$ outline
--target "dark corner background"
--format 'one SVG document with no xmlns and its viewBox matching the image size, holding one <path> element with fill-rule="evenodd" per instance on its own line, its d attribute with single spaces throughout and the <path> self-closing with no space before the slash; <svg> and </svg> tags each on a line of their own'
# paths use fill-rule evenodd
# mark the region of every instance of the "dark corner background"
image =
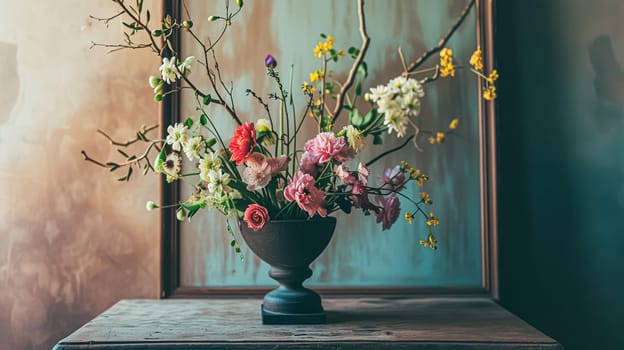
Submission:
<svg viewBox="0 0 624 350">
<path fill-rule="evenodd" d="M 496 2 L 495 47 L 500 76 L 497 107 L 501 303 L 511 311 L 562 343 L 566 349 L 624 349 L 624 264 L 621 258 L 624 245 L 624 74 L 620 65 L 624 62 L 624 2 L 607 0 L 507 0 Z"/>
</svg>

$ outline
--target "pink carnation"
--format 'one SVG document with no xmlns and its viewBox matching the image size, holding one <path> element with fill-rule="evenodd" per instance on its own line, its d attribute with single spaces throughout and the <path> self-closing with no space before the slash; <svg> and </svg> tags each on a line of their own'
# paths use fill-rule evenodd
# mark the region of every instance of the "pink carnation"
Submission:
<svg viewBox="0 0 624 350">
<path fill-rule="evenodd" d="M 280 172 L 286 170 L 287 164 L 287 156 L 281 156 L 277 158 L 268 158 L 261 154 L 254 151 L 245 161 L 246 167 L 243 171 L 242 177 L 244 182 L 248 184 L 247 189 L 251 191 L 260 189 L 268 185 L 272 178 Z"/>
<path fill-rule="evenodd" d="M 256 204 L 250 204 L 245 211 L 243 220 L 246 222 L 249 228 L 255 231 L 262 229 L 268 220 L 269 216 L 267 209 L 260 205 Z"/>
<path fill-rule="evenodd" d="M 318 159 L 318 163 L 322 164 L 327 162 L 333 158 L 341 162 L 345 161 L 351 153 L 345 139 L 342 137 L 335 137 L 332 132 L 324 132 L 318 134 L 315 138 L 308 140 L 305 144 L 304 148 L 310 155 Z"/>
<path fill-rule="evenodd" d="M 327 213 L 326 209 L 322 207 L 323 202 L 325 198 L 325 193 L 314 186 L 314 178 L 310 175 L 299 171 L 293 178 L 291 182 L 284 190 L 284 196 L 287 201 L 296 201 L 299 207 L 308 213 L 311 218 L 317 212 L 321 217 L 325 217 Z"/>
<path fill-rule="evenodd" d="M 309 152 L 304 152 L 301 158 L 299 166 L 299 170 L 306 174 L 309 174 L 313 176 L 316 176 L 320 170 L 321 166 L 319 164 L 319 157 L 312 156 Z"/>
</svg>

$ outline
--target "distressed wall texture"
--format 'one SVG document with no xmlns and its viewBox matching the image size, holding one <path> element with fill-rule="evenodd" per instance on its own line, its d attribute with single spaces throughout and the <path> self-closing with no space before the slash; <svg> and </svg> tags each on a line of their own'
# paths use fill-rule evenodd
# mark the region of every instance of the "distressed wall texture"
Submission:
<svg viewBox="0 0 624 350">
<path fill-rule="evenodd" d="M 309 285 L 338 286 L 447 286 L 478 287 L 481 283 L 481 245 L 477 101 L 477 80 L 468 70 L 460 70 L 454 79 L 442 79 L 426 86 L 422 106 L 423 130 L 445 129 L 452 118 L 459 117 L 461 121 L 457 134 L 449 137 L 443 145 L 430 146 L 424 136 L 421 140 L 423 153 L 409 147 L 375 164 L 370 170 L 371 181 L 375 183 L 386 167 L 393 167 L 403 159 L 432 177 L 425 188 L 434 198 L 433 210 L 442 218 L 439 230 L 440 250 L 434 251 L 419 246 L 418 241 L 426 237 L 426 225 L 418 218 L 411 226 L 402 218 L 388 231 L 382 231 L 372 216 L 366 217 L 358 210 L 347 216 L 338 214 L 338 225 L 332 242 L 316 263 Z M 269 52 L 276 57 L 282 80 L 289 85 L 292 64 L 293 94 L 301 116 L 305 100 L 299 88 L 301 83 L 309 79 L 309 73 L 321 68 L 320 60 L 313 57 L 313 50 L 322 32 L 335 37 L 334 48 L 346 50 L 351 46 L 360 47 L 356 1 L 293 1 L 276 0 L 248 2 L 225 35 L 224 45 L 217 54 L 226 82 L 233 80 L 237 110 L 247 122 L 266 117 L 263 108 L 244 92 L 248 87 L 268 101 L 267 94 L 278 90 L 266 73 L 264 58 Z M 367 29 L 372 41 L 366 58 L 370 74 L 363 84 L 364 92 L 401 74 L 402 68 L 397 50 L 400 45 L 409 62 L 436 44 L 456 19 L 467 2 L 462 0 L 436 1 L 366 1 Z M 187 286 L 230 286 L 275 285 L 267 275 L 268 265 L 259 261 L 243 245 L 246 261 L 242 262 L 229 246 L 225 220 L 216 212 L 203 212 L 181 227 L 181 284 Z M 215 36 L 219 25 L 202 21 L 200 15 L 223 15 L 223 2 L 192 1 L 188 3 L 195 25 L 194 29 L 204 39 Z M 476 46 L 474 11 L 449 43 L 458 62 L 467 62 Z M 384 147 L 370 145 L 349 164 L 352 169 L 403 141 L 386 134 Z M 208 113 L 227 136 L 234 125 L 221 109 L 210 105 Z M 345 77 L 352 61 L 346 57 L 328 68 L 341 80 Z M 188 36 L 183 36 L 183 54 L 201 57 L 198 46 Z M 183 118 L 196 115 L 194 97 L 189 94 L 183 98 Z M 298 138 L 300 149 L 319 127 L 309 117 L 304 126 L 307 135 Z M 422 67 L 433 67 L 440 59 L 435 55 Z M 345 125 L 348 117 L 345 112 L 337 122 L 338 127 Z M 273 116 L 277 116 L 278 104 L 270 101 Z M 193 79 L 201 76 L 202 70 L 193 70 Z M 401 199 L 403 210 L 409 208 L 408 201 Z M 207 79 L 200 80 L 200 86 L 208 86 Z M 419 197 L 414 185 L 410 195 Z M 189 192 L 190 185 L 182 188 Z"/>
<path fill-rule="evenodd" d="M 143 206 L 157 185 L 156 178 L 145 178 L 131 184 L 119 183 L 105 170 L 84 162 L 80 155 L 81 148 L 98 158 L 115 157 L 116 151 L 95 132 L 99 127 L 124 140 L 142 125 L 157 121 L 157 105 L 153 102 L 146 78 L 159 63 L 156 56 L 148 52 L 124 52 L 108 55 L 104 49 L 89 50 L 90 41 L 119 42 L 121 37 L 121 24 L 115 23 L 108 29 L 89 18 L 89 14 L 107 16 L 115 13 L 114 3 L 104 0 L 83 2 L 64 0 L 50 1 L 0 1 L 0 61 L 2 68 L 0 105 L 0 349 L 49 349 L 58 340 L 121 298 L 134 297 L 157 297 L 158 246 L 157 215 L 147 215 Z M 151 2 L 153 16 L 158 18 L 160 2 Z"/>
</svg>

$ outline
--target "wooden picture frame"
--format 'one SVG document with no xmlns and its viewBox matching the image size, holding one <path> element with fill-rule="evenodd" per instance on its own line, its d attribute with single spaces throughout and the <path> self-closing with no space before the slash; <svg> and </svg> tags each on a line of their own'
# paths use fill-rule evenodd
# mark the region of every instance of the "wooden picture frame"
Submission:
<svg viewBox="0 0 624 350">
<path fill-rule="evenodd" d="M 314 287 L 321 295 L 388 295 L 403 296 L 420 294 L 427 295 L 471 295 L 488 296 L 494 299 L 498 299 L 498 276 L 496 190 L 496 160 L 494 103 L 481 100 L 478 105 L 480 177 L 481 235 L 481 255 L 482 277 L 481 286 L 477 288 L 467 287 Z M 161 298 L 180 298 L 262 296 L 271 288 L 264 287 L 247 287 L 243 288 L 225 287 L 186 287 L 180 285 L 180 227 L 176 217 L 175 209 L 170 208 L 161 210 L 161 229 L 159 294 Z M 483 52 L 486 71 L 491 71 L 493 64 L 493 12 L 494 0 L 475 0 L 476 26 L 475 30 L 477 43 Z M 168 125 L 176 121 L 180 113 L 180 98 L 172 98 L 178 94 L 172 94 L 163 100 L 160 115 L 161 125 Z M 179 191 L 176 185 L 167 184 L 163 178 L 160 190 L 163 203 L 176 203 Z M 164 12 L 176 17 L 181 15 L 181 0 L 164 0 Z M 173 37 L 174 49 L 179 52 L 181 44 L 179 38 Z M 167 135 L 166 128 L 161 127 L 161 135 L 164 139 Z M 482 88 L 480 79 L 478 89 Z"/>
</svg>

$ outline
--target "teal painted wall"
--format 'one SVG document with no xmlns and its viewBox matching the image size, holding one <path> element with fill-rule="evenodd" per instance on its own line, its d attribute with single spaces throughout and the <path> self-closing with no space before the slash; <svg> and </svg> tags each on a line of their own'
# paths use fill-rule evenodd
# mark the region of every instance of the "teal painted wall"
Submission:
<svg viewBox="0 0 624 350">
<path fill-rule="evenodd" d="M 463 70 L 452 80 L 443 80 L 427 86 L 421 118 L 425 118 L 424 128 L 437 130 L 445 128 L 454 116 L 462 118 L 458 134 L 441 146 L 430 146 L 422 139 L 423 153 L 410 148 L 371 168 L 371 179 L 380 176 L 384 166 L 393 166 L 404 159 L 428 173 L 431 178 L 428 188 L 434 199 L 434 211 L 443 219 L 439 229 L 440 249 L 436 252 L 421 247 L 418 242 L 426 233 L 423 221 L 409 225 L 402 219 L 388 232 L 382 232 L 372 217 L 366 217 L 359 213 L 340 217 L 334 241 L 316 263 L 310 284 L 336 286 L 481 286 L 481 249 L 479 212 L 478 143 L 476 78 Z M 262 97 L 275 90 L 266 76 L 263 61 L 266 54 L 270 53 L 277 57 L 282 77 L 287 82 L 290 66 L 294 64 L 295 95 L 301 107 L 303 103 L 298 87 L 308 77 L 308 73 L 320 68 L 319 60 L 313 57 L 312 50 L 322 32 L 335 36 L 335 47 L 346 49 L 350 46 L 359 46 L 361 41 L 357 30 L 356 1 L 247 1 L 242 15 L 233 22 L 232 30 L 226 34 L 224 50 L 217 55 L 227 81 L 234 80 L 237 106 L 249 122 L 263 117 L 262 109 L 243 93 L 246 88 L 252 88 Z M 367 60 L 371 75 L 363 88 L 368 89 L 399 75 L 402 70 L 396 48 L 401 46 L 408 59 L 413 59 L 424 50 L 435 45 L 464 7 L 465 1 L 371 1 L 366 4 L 368 28 L 372 43 Z M 216 213 L 205 212 L 181 227 L 181 284 L 195 286 L 243 286 L 276 284 L 267 275 L 268 265 L 260 262 L 245 248 L 246 261 L 242 263 L 229 247 L 224 219 Z M 458 60 L 467 62 L 475 46 L 475 22 L 473 13 L 450 43 Z M 219 14 L 221 3 L 197 2 L 188 2 L 192 13 Z M 227 116 L 214 108 L 215 120 L 226 130 L 234 130 Z M 214 25 L 195 18 L 196 25 L 204 38 L 215 29 Z M 381 151 L 370 146 L 359 160 L 370 159 Z M 194 113 L 187 96 L 183 101 L 185 117 Z M 337 72 L 349 70 L 349 59 L 333 69 Z M 185 45 L 185 55 L 200 55 L 191 45 Z M 439 59 L 435 56 L 429 66 L 434 66 Z M 391 136 L 387 145 L 397 144 Z M 309 123 L 308 127 L 312 132 L 316 127 Z M 419 196 L 415 189 L 411 196 Z"/>
<path fill-rule="evenodd" d="M 624 2 L 607 0 L 591 1 L 574 0 L 558 1 L 497 1 L 496 42 L 498 62 L 501 73 L 498 107 L 500 250 L 501 301 L 512 311 L 563 343 L 567 349 L 624 349 L 624 300 L 624 263 L 622 259 L 624 244 L 624 76 L 621 66 L 624 62 Z"/>
</svg>

